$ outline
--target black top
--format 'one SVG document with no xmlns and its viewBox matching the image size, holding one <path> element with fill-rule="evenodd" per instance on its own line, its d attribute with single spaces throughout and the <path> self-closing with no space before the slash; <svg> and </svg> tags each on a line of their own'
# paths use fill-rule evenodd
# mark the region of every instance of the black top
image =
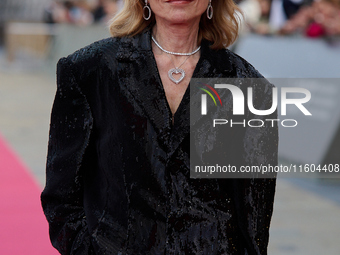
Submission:
<svg viewBox="0 0 340 255">
<path fill-rule="evenodd" d="M 51 243 L 63 254 L 128 254 L 132 255 L 167 254 L 266 254 L 275 188 L 275 179 L 189 179 L 189 87 L 175 115 L 175 121 L 172 127 L 172 115 L 168 105 L 152 51 L 150 30 L 146 29 L 143 33 L 131 38 L 108 38 L 92 44 L 58 61 L 57 80 L 58 87 L 52 111 L 48 151 L 46 186 L 41 196 L 43 208 L 50 226 Z M 208 42 L 203 40 L 200 58 L 192 77 L 262 77 L 248 62 L 228 50 L 210 50 Z M 245 163 L 277 164 L 277 128 L 259 128 L 249 134 L 255 137 L 254 141 L 245 139 L 244 134 L 235 139 L 241 143 L 239 153 L 245 154 Z M 265 102 L 271 95 L 265 87 L 258 99 Z"/>
</svg>

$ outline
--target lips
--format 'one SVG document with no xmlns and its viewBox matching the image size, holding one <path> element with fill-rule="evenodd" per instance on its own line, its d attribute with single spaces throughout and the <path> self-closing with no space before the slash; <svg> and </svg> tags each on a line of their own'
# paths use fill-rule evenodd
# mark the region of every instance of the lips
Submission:
<svg viewBox="0 0 340 255">
<path fill-rule="evenodd" d="M 184 3 L 189 3 L 195 1 L 193 0 L 169 0 L 166 2 L 171 3 L 179 3 L 177 4 Z"/>
</svg>

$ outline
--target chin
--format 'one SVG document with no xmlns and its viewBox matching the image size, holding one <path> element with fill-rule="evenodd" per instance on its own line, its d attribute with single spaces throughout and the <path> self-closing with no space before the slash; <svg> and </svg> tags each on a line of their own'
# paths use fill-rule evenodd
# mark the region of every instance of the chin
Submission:
<svg viewBox="0 0 340 255">
<path fill-rule="evenodd" d="M 167 20 L 173 23 L 186 23 L 193 20 L 198 19 L 200 19 L 200 16 L 193 15 L 184 11 L 178 11 L 180 12 L 172 13 L 172 14 L 165 17 Z"/>
<path fill-rule="evenodd" d="M 175 23 L 188 23 L 186 22 L 190 21 L 190 19 L 182 16 L 178 16 L 180 17 L 174 17 L 169 19 L 170 22 Z"/>
</svg>

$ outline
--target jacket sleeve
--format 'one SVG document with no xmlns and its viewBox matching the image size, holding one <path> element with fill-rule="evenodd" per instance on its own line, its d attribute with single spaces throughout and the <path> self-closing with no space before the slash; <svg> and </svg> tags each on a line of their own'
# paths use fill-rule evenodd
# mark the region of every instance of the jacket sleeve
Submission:
<svg viewBox="0 0 340 255">
<path fill-rule="evenodd" d="M 237 217 L 238 223 L 247 251 L 245 254 L 266 255 L 269 238 L 269 231 L 270 223 L 273 211 L 274 198 L 276 182 L 276 173 L 264 175 L 260 174 L 252 178 L 236 179 L 233 180 L 234 197 L 236 208 L 238 213 Z M 247 127 L 245 134 L 243 145 L 245 149 L 244 161 L 247 166 L 276 166 L 278 163 L 278 132 L 277 121 L 265 121 L 265 119 L 277 119 L 277 111 L 268 116 L 261 116 L 253 115 L 249 117 L 252 119 L 262 119 L 266 125 L 262 128 L 257 128 Z M 253 97 L 258 99 L 257 105 L 257 109 L 269 109 L 272 104 L 272 85 L 267 84 L 264 90 L 258 89 L 259 93 Z"/>
<path fill-rule="evenodd" d="M 46 169 L 46 185 L 41 195 L 41 200 L 44 212 L 49 224 L 49 231 L 52 244 L 61 254 L 94 254 L 93 248 L 91 244 L 91 237 L 87 228 L 86 217 L 84 212 L 83 203 L 82 161 L 86 149 L 89 142 L 92 125 L 92 117 L 89 105 L 76 80 L 72 70 L 73 64 L 66 57 L 59 60 L 57 67 L 57 90 L 52 110 Z"/>
</svg>

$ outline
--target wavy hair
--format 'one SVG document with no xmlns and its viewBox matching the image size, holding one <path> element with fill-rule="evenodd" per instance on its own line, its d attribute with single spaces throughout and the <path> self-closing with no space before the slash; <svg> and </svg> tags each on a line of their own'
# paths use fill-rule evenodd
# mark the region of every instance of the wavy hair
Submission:
<svg viewBox="0 0 340 255">
<path fill-rule="evenodd" d="M 200 44 L 201 40 L 205 39 L 213 43 L 211 47 L 213 49 L 222 49 L 232 44 L 237 39 L 239 28 L 239 24 L 241 11 L 236 5 L 233 0 L 213 0 L 212 3 L 214 14 L 210 21 L 207 17 L 206 12 L 202 14 L 199 27 L 198 43 Z M 149 21 L 143 19 L 143 12 L 144 0 L 125 0 L 122 10 L 115 16 L 109 22 L 110 33 L 115 37 L 133 36 L 142 32 L 147 26 L 156 24 L 155 17 L 153 13 Z"/>
</svg>

